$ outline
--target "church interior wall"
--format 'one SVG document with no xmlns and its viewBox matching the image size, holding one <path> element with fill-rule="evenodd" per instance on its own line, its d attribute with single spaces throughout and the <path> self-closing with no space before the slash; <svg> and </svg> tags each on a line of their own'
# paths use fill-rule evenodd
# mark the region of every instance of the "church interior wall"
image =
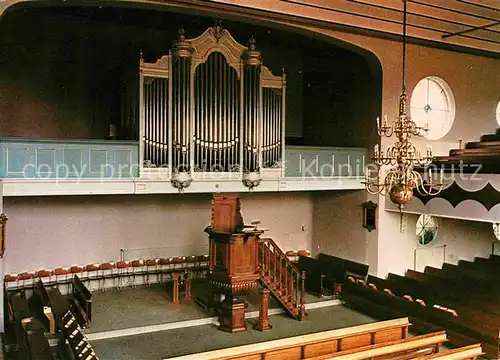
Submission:
<svg viewBox="0 0 500 360">
<path fill-rule="evenodd" d="M 110 196 L 14 197 L 4 198 L 4 211 L 9 215 L 8 232 L 9 241 L 5 258 L 5 274 L 38 269 L 120 260 L 120 249 L 126 249 L 125 257 L 130 259 L 151 256 L 167 257 L 197 255 L 208 253 L 208 235 L 202 231 L 210 222 L 211 194 Z M 296 193 L 284 194 L 242 194 L 242 217 L 247 224 L 254 220 L 261 220 L 261 227 L 270 229 L 265 235 L 271 237 L 284 249 L 310 249 L 312 241 L 313 213 L 313 201 L 311 193 Z M 152 248 L 156 250 L 133 250 Z"/>
<path fill-rule="evenodd" d="M 435 240 L 425 246 L 418 244 L 415 231 L 418 216 L 411 214 L 405 216 L 403 234 L 400 229 L 401 225 L 400 214 L 396 213 L 385 212 L 384 219 L 389 225 L 392 231 L 379 235 L 379 259 L 377 272 L 378 276 L 385 277 L 389 273 L 404 274 L 407 269 L 415 269 L 422 272 L 426 265 L 440 268 L 444 262 L 455 264 L 462 259 L 471 261 L 476 257 L 488 257 L 492 250 L 492 243 L 495 239 L 491 223 L 445 218 L 438 218 L 438 230 Z"/>
<path fill-rule="evenodd" d="M 362 227 L 362 223 L 363 215 L 361 205 L 366 199 L 366 193 L 363 191 L 337 191 L 335 192 L 322 192 L 315 194 L 314 201 L 313 251 L 315 255 L 321 252 L 331 254 L 358 262 L 367 263 L 369 235 L 368 231 Z"/>
</svg>

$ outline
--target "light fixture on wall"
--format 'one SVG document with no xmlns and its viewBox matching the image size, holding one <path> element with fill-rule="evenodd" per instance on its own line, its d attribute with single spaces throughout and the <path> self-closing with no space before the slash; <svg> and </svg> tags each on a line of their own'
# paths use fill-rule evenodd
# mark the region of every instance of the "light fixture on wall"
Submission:
<svg viewBox="0 0 500 360">
<path fill-rule="evenodd" d="M 418 126 L 410 117 L 408 113 L 406 91 L 406 33 L 407 1 L 404 0 L 403 23 L 402 80 L 402 92 L 400 96 L 398 116 L 393 124 L 389 125 L 385 116 L 382 125 L 377 117 L 377 130 L 380 138 L 395 136 L 395 141 L 386 151 L 382 151 L 382 146 L 378 144 L 374 146 L 374 155 L 372 159 L 377 167 L 376 176 L 372 176 L 369 166 L 366 174 L 364 183 L 367 191 L 371 194 L 389 195 L 392 202 L 399 206 L 400 210 L 413 199 L 415 189 L 423 195 L 436 195 L 443 189 L 443 173 L 442 168 L 439 177 L 439 182 L 433 183 L 434 175 L 429 167 L 427 179 L 414 169 L 415 166 L 424 167 L 430 165 L 433 158 L 431 144 L 428 145 L 424 156 L 411 141 L 411 136 L 423 136 L 429 129 Z"/>
</svg>

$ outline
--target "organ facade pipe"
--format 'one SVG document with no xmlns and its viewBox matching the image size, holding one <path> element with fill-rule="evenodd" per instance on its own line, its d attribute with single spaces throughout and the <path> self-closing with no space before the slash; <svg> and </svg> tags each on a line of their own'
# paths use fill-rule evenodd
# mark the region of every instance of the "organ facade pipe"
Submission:
<svg viewBox="0 0 500 360">
<path fill-rule="evenodd" d="M 243 184 L 250 189 L 252 189 L 260 184 L 261 180 L 260 172 L 261 166 L 261 142 L 262 126 L 261 122 L 262 116 L 262 91 L 260 79 L 262 60 L 261 52 L 256 49 L 255 40 L 253 36 L 249 40 L 248 49 L 244 52 L 243 57 L 244 98 L 243 105 L 243 139 L 244 143 L 243 148 Z"/>
</svg>

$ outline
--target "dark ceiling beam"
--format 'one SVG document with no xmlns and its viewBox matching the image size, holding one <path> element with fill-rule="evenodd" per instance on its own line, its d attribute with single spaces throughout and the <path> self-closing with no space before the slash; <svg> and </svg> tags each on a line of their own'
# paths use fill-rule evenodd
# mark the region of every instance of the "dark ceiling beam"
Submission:
<svg viewBox="0 0 500 360">
<path fill-rule="evenodd" d="M 495 21 L 497 22 L 492 23 L 477 27 L 478 26 L 458 32 L 446 34 L 442 36 L 443 39 L 455 36 L 460 36 L 464 34 L 479 30 L 486 29 L 486 28 L 500 24 L 500 21 Z"/>
<path fill-rule="evenodd" d="M 441 6 L 434 4 L 432 4 L 418 0 L 408 0 L 409 3 L 413 3 L 441 10 L 444 10 L 453 13 L 470 16 L 473 17 L 484 20 L 493 21 L 497 21 L 497 19 L 492 17 L 476 14 L 451 8 L 452 7 L 447 7 Z"/>
<path fill-rule="evenodd" d="M 463 0 L 456 0 L 459 2 L 470 5 L 478 7 L 485 9 L 496 11 L 500 12 L 500 8 L 498 8 L 486 5 L 480 4 L 475 1 Z"/>
<path fill-rule="evenodd" d="M 449 20 L 444 18 L 436 17 L 438 16 L 425 15 L 421 13 L 408 10 L 407 14 L 424 19 L 437 21 L 443 23 L 466 27 L 475 27 L 473 24 L 456 21 Z M 379 4 L 370 3 L 369 0 L 348 0 L 348 1 L 359 4 L 379 9 L 391 11 L 396 12 L 402 15 L 402 10 L 387 6 L 377 5 Z M 409 2 L 424 6 L 441 10 L 451 11 L 451 10 L 439 7 L 418 1 L 409 0 Z M 492 33 L 500 35 L 500 31 L 492 29 L 488 29 L 488 27 L 498 24 L 496 20 L 494 24 L 483 26 L 479 26 L 478 29 L 482 29 Z M 467 15 L 472 17 L 479 18 L 477 16 L 457 11 L 452 11 L 454 13 L 459 13 L 463 15 Z M 393 22 L 392 20 L 385 18 L 375 18 L 377 19 L 389 22 Z M 416 27 L 418 25 L 412 24 L 407 25 Z M 428 30 L 434 30 L 439 28 L 431 28 Z M 445 32 L 442 28 L 438 32 Z M 351 13 L 349 14 L 356 15 L 355 13 Z M 310 4 L 306 5 L 310 7 Z M 481 19 L 485 19 L 482 16 Z M 283 0 L 288 1 L 290 0 Z"/>
<path fill-rule="evenodd" d="M 371 15 L 367 15 L 339 9 L 323 5 L 308 3 L 298 0 L 280 0 L 285 2 L 327 11 L 334 12 L 367 19 L 376 20 L 388 23 L 397 24 L 402 24 L 402 21 L 398 20 L 394 20 L 387 18 L 376 16 Z M 441 28 L 421 25 L 414 23 L 409 23 L 406 25 L 410 28 L 432 31 L 438 36 L 445 31 Z M 461 35 L 461 37 L 467 38 L 473 40 L 481 41 L 493 44 L 500 44 L 500 38 L 496 40 L 486 38 L 477 36 Z M 437 20 L 431 17 L 427 17 L 423 15 L 410 13 L 412 16 L 416 16 L 429 19 L 430 20 Z M 466 26 L 470 27 L 470 24 L 461 24 L 461 26 Z M 440 20 L 444 22 L 452 23 L 445 20 Z M 375 5 L 373 6 L 380 7 L 379 5 Z M 397 11 L 395 8 L 391 10 Z"/>
</svg>

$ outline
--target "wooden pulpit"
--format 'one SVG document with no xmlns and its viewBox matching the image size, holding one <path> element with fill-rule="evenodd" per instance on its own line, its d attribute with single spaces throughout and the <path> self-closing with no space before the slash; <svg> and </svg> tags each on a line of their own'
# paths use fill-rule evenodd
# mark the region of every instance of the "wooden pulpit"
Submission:
<svg viewBox="0 0 500 360">
<path fill-rule="evenodd" d="M 212 212 L 211 225 L 204 230 L 209 234 L 209 279 L 214 307 L 218 307 L 219 313 L 220 330 L 235 332 L 245 330 L 245 303 L 237 295 L 256 289 L 259 278 L 257 253 L 259 237 L 263 232 L 244 226 L 240 210 L 240 200 L 237 196 L 219 195 L 214 195 L 212 206 Z M 225 299 L 220 303 L 220 299 L 222 294 Z"/>
</svg>

